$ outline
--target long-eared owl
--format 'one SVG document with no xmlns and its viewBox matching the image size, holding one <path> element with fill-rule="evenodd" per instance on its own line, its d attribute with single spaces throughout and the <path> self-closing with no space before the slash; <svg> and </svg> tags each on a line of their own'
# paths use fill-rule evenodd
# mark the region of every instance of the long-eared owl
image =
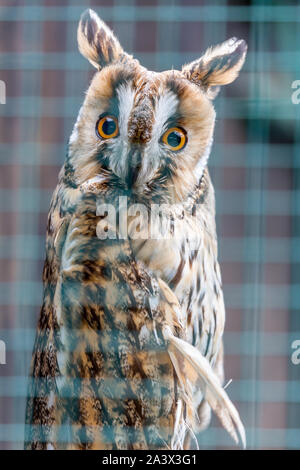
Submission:
<svg viewBox="0 0 300 470">
<path fill-rule="evenodd" d="M 199 434 L 209 423 L 211 408 L 218 416 L 222 424 L 235 440 L 245 444 L 245 432 L 237 411 L 223 388 L 223 351 L 222 342 L 225 314 L 217 250 L 214 192 L 207 168 L 213 137 L 215 113 L 212 101 L 221 86 L 232 82 L 237 76 L 244 62 L 247 47 L 244 41 L 233 38 L 207 51 L 198 60 L 183 66 L 181 71 L 150 72 L 124 50 L 107 25 L 93 11 L 89 10 L 82 15 L 78 29 L 79 50 L 97 69 L 86 95 L 70 138 L 66 160 L 60 173 L 58 185 L 53 195 L 48 219 L 45 263 L 43 272 L 44 294 L 32 359 L 26 416 L 25 449 L 169 449 L 196 448 Z"/>
</svg>

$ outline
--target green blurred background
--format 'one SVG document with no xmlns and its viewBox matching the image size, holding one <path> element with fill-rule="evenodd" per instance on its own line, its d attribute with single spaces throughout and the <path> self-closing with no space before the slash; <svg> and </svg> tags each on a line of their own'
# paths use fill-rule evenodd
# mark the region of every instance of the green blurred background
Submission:
<svg viewBox="0 0 300 470">
<path fill-rule="evenodd" d="M 68 138 L 93 72 L 92 68 L 77 51 L 76 30 L 80 15 L 85 8 L 92 7 L 115 31 L 125 49 L 136 56 L 147 67 L 154 70 L 180 68 L 182 64 L 198 57 L 209 46 L 236 35 L 248 42 L 248 56 L 240 76 L 234 84 L 224 87 L 215 102 L 218 117 L 213 148 L 209 165 L 216 192 L 220 256 L 227 312 L 225 339 L 226 357 L 225 363 L 226 379 L 234 379 L 227 391 L 237 405 L 246 428 L 249 448 L 300 448 L 300 366 L 292 363 L 292 342 L 300 338 L 300 226 L 299 222 L 300 106 L 292 103 L 292 83 L 300 78 L 300 6 L 298 1 L 104 0 L 87 1 L 69 0 L 0 0 L 0 79 L 6 83 L 6 104 L 0 104 L 0 216 L 1 224 L 0 247 L 0 339 L 6 343 L 6 365 L 0 365 L 0 449 L 22 448 L 27 377 L 37 318 L 42 298 L 41 280 L 47 215 L 51 194 L 56 184 L 59 169 L 63 162 Z M 200 436 L 200 448 L 232 448 L 232 442 L 214 418 L 211 427 Z"/>
</svg>

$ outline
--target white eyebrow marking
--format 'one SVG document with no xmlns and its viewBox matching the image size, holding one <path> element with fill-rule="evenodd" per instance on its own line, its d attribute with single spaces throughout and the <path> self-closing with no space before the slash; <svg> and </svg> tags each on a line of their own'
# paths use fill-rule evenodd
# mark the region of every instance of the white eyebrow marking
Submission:
<svg viewBox="0 0 300 470">
<path fill-rule="evenodd" d="M 210 154 L 213 141 L 213 138 L 211 138 L 203 154 L 199 160 L 195 168 L 194 173 L 196 177 L 196 180 L 199 181 L 202 176 L 203 172 L 208 160 Z"/>
<path fill-rule="evenodd" d="M 177 111 L 179 100 L 177 95 L 170 90 L 169 90 L 158 98 L 155 110 L 155 120 L 153 126 L 151 139 L 147 145 L 147 158 L 144 158 L 142 162 L 142 166 L 139 173 L 138 182 L 151 179 L 159 167 L 163 150 L 161 146 L 160 139 L 163 134 L 167 129 L 167 123 L 170 117 L 172 117 Z"/>
<path fill-rule="evenodd" d="M 123 84 L 118 87 L 117 93 L 119 102 L 119 129 L 121 137 L 127 137 L 128 133 L 128 123 L 130 114 L 134 103 L 135 93 L 133 89 L 130 85 L 126 84 L 127 85 Z"/>
<path fill-rule="evenodd" d="M 166 124 L 169 118 L 176 113 L 179 101 L 178 96 L 170 90 L 161 96 L 160 96 L 157 102 L 155 116 L 155 120 L 152 133 L 152 139 L 159 140 L 160 137 L 166 129 Z"/>
</svg>

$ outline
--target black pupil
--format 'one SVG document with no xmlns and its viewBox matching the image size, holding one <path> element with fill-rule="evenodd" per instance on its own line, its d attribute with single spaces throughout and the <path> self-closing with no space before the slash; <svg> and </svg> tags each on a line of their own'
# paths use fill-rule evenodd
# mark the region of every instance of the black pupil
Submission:
<svg viewBox="0 0 300 470">
<path fill-rule="evenodd" d="M 107 117 L 105 121 L 104 121 L 102 126 L 102 130 L 106 135 L 110 135 L 114 133 L 116 130 L 116 124 L 114 120 L 112 118 L 108 117 Z"/>
<path fill-rule="evenodd" d="M 182 136 L 178 131 L 172 131 L 168 136 L 167 140 L 168 144 L 172 147 L 176 147 L 180 145 L 181 144 Z"/>
</svg>

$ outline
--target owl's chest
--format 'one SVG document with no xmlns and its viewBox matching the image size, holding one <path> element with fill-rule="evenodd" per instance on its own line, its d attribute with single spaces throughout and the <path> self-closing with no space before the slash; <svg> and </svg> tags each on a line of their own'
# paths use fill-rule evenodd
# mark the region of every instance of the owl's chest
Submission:
<svg viewBox="0 0 300 470">
<path fill-rule="evenodd" d="M 211 359 L 215 356 L 218 348 L 217 338 L 222 336 L 224 325 L 224 309 L 220 275 L 217 259 L 217 247 L 214 229 L 214 225 L 210 228 L 207 219 L 199 217 L 186 216 L 178 221 L 173 235 L 165 239 L 134 240 L 132 244 L 137 259 L 141 261 L 159 277 L 167 283 L 176 295 L 181 306 L 183 315 L 186 321 L 186 331 L 188 341 L 200 349 L 202 353 Z"/>
</svg>

